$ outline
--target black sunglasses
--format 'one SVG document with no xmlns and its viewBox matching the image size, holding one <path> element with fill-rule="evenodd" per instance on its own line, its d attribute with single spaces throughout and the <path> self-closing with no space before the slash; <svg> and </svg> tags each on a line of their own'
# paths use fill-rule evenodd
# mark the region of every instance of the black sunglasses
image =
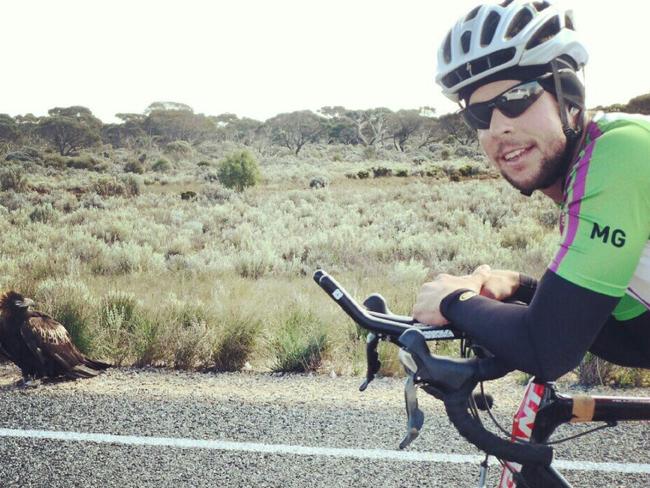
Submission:
<svg viewBox="0 0 650 488">
<path fill-rule="evenodd" d="M 518 117 L 526 111 L 543 93 L 544 89 L 537 79 L 532 81 L 526 81 L 512 87 L 488 101 L 478 103 L 470 104 L 460 112 L 466 124 L 473 129 L 489 129 L 493 111 L 496 108 L 507 117 L 512 118 Z"/>
</svg>

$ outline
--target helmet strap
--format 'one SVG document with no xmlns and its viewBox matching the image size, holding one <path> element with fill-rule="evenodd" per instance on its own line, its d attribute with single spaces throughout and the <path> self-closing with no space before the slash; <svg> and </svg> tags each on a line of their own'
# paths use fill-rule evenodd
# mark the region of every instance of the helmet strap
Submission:
<svg viewBox="0 0 650 488">
<path fill-rule="evenodd" d="M 551 63 L 554 85 L 559 108 L 560 118 L 563 132 L 566 138 L 566 146 L 563 157 L 564 161 L 564 169 L 567 170 L 572 161 L 577 145 L 581 137 L 583 126 L 583 110 L 579 109 L 577 128 L 575 129 L 569 125 L 567 114 L 567 108 L 563 94 L 562 86 L 559 74 L 559 70 L 556 59 L 552 59 Z M 521 191 L 521 194 L 528 197 L 532 195 L 533 191 Z"/>
</svg>

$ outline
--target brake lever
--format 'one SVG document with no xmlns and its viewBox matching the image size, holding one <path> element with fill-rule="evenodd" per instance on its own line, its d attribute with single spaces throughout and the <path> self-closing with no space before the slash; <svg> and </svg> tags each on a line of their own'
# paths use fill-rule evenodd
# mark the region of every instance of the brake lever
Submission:
<svg viewBox="0 0 650 488">
<path fill-rule="evenodd" d="M 407 415 L 407 431 L 405 436 L 399 445 L 399 449 L 405 449 L 413 440 L 417 438 L 424 423 L 424 413 L 418 408 L 417 391 L 414 378 L 415 374 L 408 374 L 405 384 L 404 395 L 405 393 L 405 403 Z"/>
<path fill-rule="evenodd" d="M 364 392 L 369 384 L 375 377 L 381 367 L 381 363 L 379 360 L 379 355 L 377 351 L 377 347 L 379 342 L 379 336 L 373 333 L 369 333 L 367 337 L 366 348 L 367 370 L 366 378 L 360 386 L 359 391 Z"/>
</svg>

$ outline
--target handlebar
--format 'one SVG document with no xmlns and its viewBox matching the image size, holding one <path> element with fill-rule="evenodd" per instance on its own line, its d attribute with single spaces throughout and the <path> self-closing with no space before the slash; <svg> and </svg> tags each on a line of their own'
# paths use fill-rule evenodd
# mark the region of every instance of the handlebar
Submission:
<svg viewBox="0 0 650 488">
<path fill-rule="evenodd" d="M 376 336 L 390 341 L 401 347 L 400 359 L 411 376 L 411 388 L 414 383 L 421 384 L 425 390 L 443 401 L 449 419 L 461 435 L 481 450 L 498 458 L 521 464 L 551 465 L 554 450 L 548 446 L 516 443 L 503 439 L 486 430 L 478 420 L 472 417 L 468 411 L 468 399 L 478 382 L 500 378 L 510 371 L 494 357 L 465 359 L 455 359 L 430 354 L 426 341 L 437 340 L 464 339 L 466 335 L 451 326 L 434 327 L 419 323 L 412 318 L 393 314 L 384 306 L 385 313 L 363 309 L 337 281 L 320 268 L 314 275 L 314 279 L 358 325 L 370 332 L 369 340 L 376 340 Z M 407 381 L 406 403 L 409 420 L 409 432 L 400 447 L 404 447 L 416 437 L 423 422 L 423 415 L 417 406 L 417 400 L 410 400 Z M 363 390 L 379 368 L 377 362 L 372 367 L 376 370 L 371 375 L 370 364 L 368 377 L 362 386 Z"/>
</svg>

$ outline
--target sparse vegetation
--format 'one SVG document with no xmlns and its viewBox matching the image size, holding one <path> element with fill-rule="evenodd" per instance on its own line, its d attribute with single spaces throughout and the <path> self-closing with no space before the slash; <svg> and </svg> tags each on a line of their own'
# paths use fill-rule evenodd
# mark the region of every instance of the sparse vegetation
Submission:
<svg viewBox="0 0 650 488">
<path fill-rule="evenodd" d="M 261 140 L 261 123 L 233 116 L 219 119 L 217 140 L 204 135 L 217 129 L 186 108 L 155 106 L 149 115 L 121 114 L 125 125 L 102 128 L 102 142 L 90 138 L 82 151 L 54 146 L 16 144 L 6 150 L 0 176 L 0 285 L 24 291 L 67 326 L 85 353 L 120 364 L 235 371 L 249 362 L 254 368 L 281 371 L 330 371 L 355 374 L 365 369 L 364 340 L 349 321 L 310 280 L 311 273 L 320 266 L 335 272 L 358 298 L 380 290 L 397 313 L 408 313 L 421 282 L 439 272 L 467 273 L 482 262 L 539 276 L 546 267 L 557 242 L 556 208 L 542 197 L 523 198 L 495 175 L 477 155 L 472 144 L 442 133 L 429 142 L 415 134 L 404 140 L 404 122 L 401 137 L 383 143 L 364 128 L 387 113 L 339 113 L 322 134 L 329 134 L 327 145 L 313 134 L 300 146 L 282 147 Z M 629 385 L 646 384 L 648 376 L 599 364 L 596 373 L 589 357 L 579 372 L 581 380 Z M 392 347 L 381 348 L 382 374 L 402 374 Z M 96 123 L 82 117 L 80 124 Z"/>
</svg>

